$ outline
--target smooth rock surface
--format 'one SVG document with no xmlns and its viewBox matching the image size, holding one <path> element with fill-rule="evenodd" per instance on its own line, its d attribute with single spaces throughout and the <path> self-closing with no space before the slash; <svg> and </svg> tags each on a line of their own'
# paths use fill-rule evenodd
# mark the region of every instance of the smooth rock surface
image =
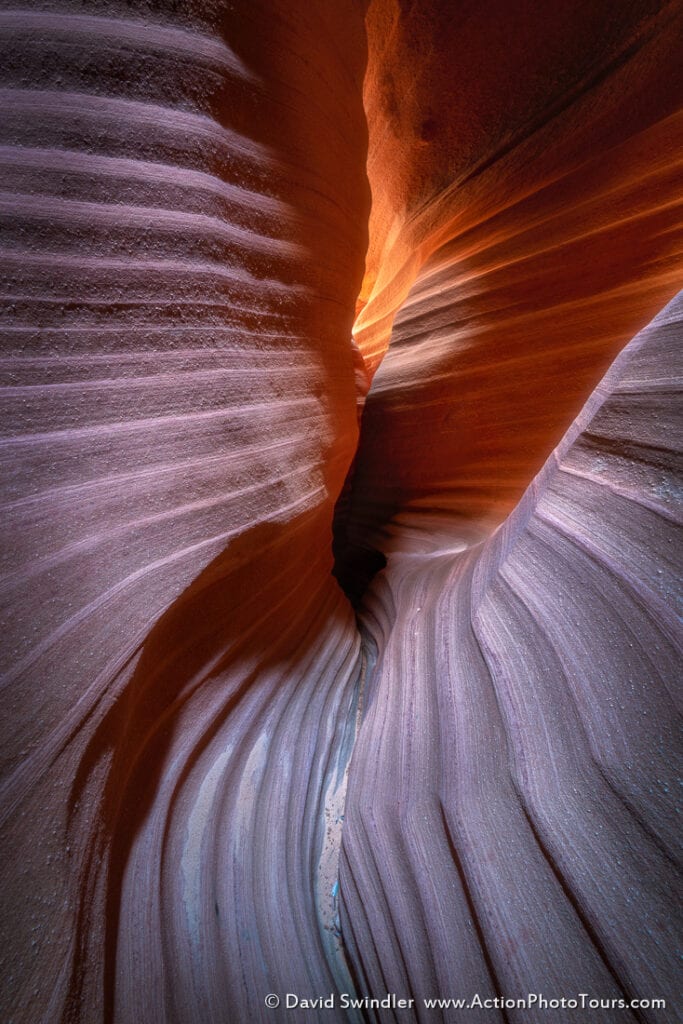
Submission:
<svg viewBox="0 0 683 1024">
<path fill-rule="evenodd" d="M 365 53 L 362 5 L 287 3 L 277 4 L 46 4 L 0 14 L 4 51 L 2 136 L 4 345 L 2 359 L 3 580 L 2 861 L 2 1019 L 6 1021 L 213 1021 L 266 1019 L 266 992 L 331 987 L 333 942 L 316 907 L 317 867 L 324 844 L 322 801 L 335 780 L 361 662 L 354 616 L 331 576 L 331 515 L 358 437 L 354 364 L 349 337 L 363 265 L 369 195 L 364 169 L 366 131 L 361 95 Z"/>
<path fill-rule="evenodd" d="M 377 0 L 368 12 L 369 64 L 365 90 L 370 136 L 368 170 L 373 196 L 367 268 L 354 336 L 375 379 L 367 401 L 354 481 L 350 536 L 358 544 L 382 546 L 373 532 L 398 511 L 428 507 L 456 513 L 488 530 L 499 524 L 512 509 L 618 352 L 672 297 L 681 285 L 680 256 L 683 77 L 678 59 L 683 22 L 680 4 L 652 3 L 525 4 L 496 0 L 464 5 L 438 0 L 411 4 Z"/>
<path fill-rule="evenodd" d="M 667 998 L 667 1010 L 590 1010 L 590 1020 L 676 1021 L 674 946 L 677 840 L 674 803 L 681 642 L 675 602 L 680 569 L 680 298 L 638 334 L 680 287 L 680 8 L 674 3 L 467 4 L 441 0 L 141 0 L 40 0 L 23 10 L 0 10 L 1 286 L 2 721 L 0 745 L 0 1018 L 14 1024 L 222 1024 L 241 1021 L 539 1019 L 543 1012 L 425 1010 L 421 998 L 526 995 Z M 341 994 L 415 999 L 413 1009 L 346 1011 Z M 333 522 L 337 570 L 354 599 L 385 560 L 356 613 L 333 577 Z M 286 1009 L 286 993 L 335 1006 Z"/>
<path fill-rule="evenodd" d="M 673 894 L 680 891 L 680 835 L 675 806 L 680 759 L 680 531 L 676 479 L 680 477 L 680 345 L 683 328 L 683 294 L 626 348 L 504 525 L 486 540 L 464 535 L 459 519 L 427 514 L 396 517 L 387 549 L 388 563 L 368 594 L 361 618 L 377 662 L 363 696 L 364 714 L 352 761 L 342 851 L 342 922 L 357 973 L 370 991 L 389 990 L 421 1000 L 435 996 L 520 998 L 532 993 L 571 998 L 582 992 L 608 999 L 666 998 L 668 1011 L 587 1010 L 591 1020 L 676 1020 L 678 973 L 675 950 L 681 922 Z M 449 1011 L 446 1020 L 539 1020 L 552 1012 L 538 1007 L 524 1010 Z"/>
</svg>

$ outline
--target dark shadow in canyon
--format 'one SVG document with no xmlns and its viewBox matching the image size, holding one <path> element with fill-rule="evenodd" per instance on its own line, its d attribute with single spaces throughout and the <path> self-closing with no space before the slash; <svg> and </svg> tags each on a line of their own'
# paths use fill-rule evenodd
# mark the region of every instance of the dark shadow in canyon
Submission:
<svg viewBox="0 0 683 1024">
<path fill-rule="evenodd" d="M 374 578 L 387 564 L 386 556 L 379 549 L 357 546 L 351 543 L 345 538 L 336 540 L 334 545 L 335 559 L 334 576 L 345 593 L 354 609 L 358 609 L 369 586 Z"/>
<path fill-rule="evenodd" d="M 373 579 L 387 564 L 386 556 L 381 550 L 369 544 L 360 543 L 352 530 L 351 521 L 354 502 L 354 487 L 363 430 L 363 416 L 360 417 L 358 445 L 341 492 L 334 508 L 332 550 L 334 561 L 332 573 L 349 600 L 354 610 L 358 609 L 367 590 Z"/>
</svg>

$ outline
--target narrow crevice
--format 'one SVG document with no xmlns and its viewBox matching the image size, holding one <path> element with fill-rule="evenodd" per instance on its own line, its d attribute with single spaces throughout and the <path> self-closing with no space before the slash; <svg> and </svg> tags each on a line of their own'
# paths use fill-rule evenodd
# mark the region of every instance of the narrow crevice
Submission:
<svg viewBox="0 0 683 1024">
<path fill-rule="evenodd" d="M 332 548 L 334 560 L 333 574 L 355 610 L 359 607 L 371 581 L 388 564 L 385 555 L 376 548 L 359 544 L 351 535 L 350 524 L 354 484 L 360 440 L 362 436 L 362 417 L 361 419 L 358 446 L 339 497 L 335 506 L 333 518 L 333 537 Z"/>
</svg>

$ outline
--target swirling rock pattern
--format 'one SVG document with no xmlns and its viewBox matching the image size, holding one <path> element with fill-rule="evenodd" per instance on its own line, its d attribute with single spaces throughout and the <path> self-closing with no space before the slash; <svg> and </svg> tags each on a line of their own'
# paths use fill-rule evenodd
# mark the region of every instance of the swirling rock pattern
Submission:
<svg viewBox="0 0 683 1024">
<path fill-rule="evenodd" d="M 675 810 L 677 736 L 676 686 L 681 647 L 677 647 L 675 478 L 680 472 L 679 439 L 670 432 L 680 394 L 670 377 L 683 322 L 683 296 L 628 346 L 504 526 L 483 542 L 464 535 L 457 518 L 406 516 L 393 527 L 388 566 L 369 595 L 363 619 L 378 660 L 365 694 L 365 714 L 355 749 L 346 809 L 341 880 L 345 935 L 351 935 L 354 965 L 370 991 L 394 991 L 420 999 L 440 993 L 519 998 L 530 992 L 563 995 L 585 992 L 625 1001 L 661 993 L 675 1017 L 677 974 L 671 894 L 677 890 L 679 841 Z M 541 1021 L 548 1012 L 542 1009 L 508 1016 Z M 591 1020 L 614 1020 L 618 1013 L 593 1009 Z M 453 1011 L 448 1019 L 470 1019 L 471 1013 Z"/>
<path fill-rule="evenodd" d="M 7 900 L 2 922 L 3 1020 L 226 1020 L 259 1018 L 267 991 L 332 985 L 326 950 L 335 944 L 315 909 L 316 870 L 325 838 L 321 800 L 343 780 L 344 722 L 352 709 L 361 656 L 354 616 L 331 577 L 331 517 L 357 438 L 353 356 L 348 341 L 362 268 L 369 197 L 363 162 L 366 132 L 361 95 L 365 43 L 360 5 L 156 3 L 136 16 L 125 3 L 7 11 L 0 18 L 6 53 L 2 132 L 5 328 L 2 456 L 4 487 L 2 888 Z"/>
<path fill-rule="evenodd" d="M 2 1020 L 32 1024 L 149 1024 L 329 1019 L 440 1019 L 419 1005 L 422 996 L 556 994 L 667 998 L 667 1012 L 592 1011 L 594 1020 L 675 1020 L 673 927 L 676 634 L 676 376 L 682 302 L 672 303 L 628 345 L 589 399 L 608 363 L 676 291 L 679 105 L 676 4 L 568 4 L 549 11 L 500 3 L 335 1 L 42 2 L 1 12 L 2 322 L 2 761 L 0 835 Z M 269 1010 L 266 994 L 414 996 L 413 1011 Z M 333 518 L 340 559 L 377 546 L 388 560 L 356 614 L 331 574 Z M 512 1011 L 490 1011 L 482 1019 L 522 1019 Z"/>
<path fill-rule="evenodd" d="M 358 455 L 352 535 L 360 545 L 398 510 L 438 507 L 492 528 L 510 512 L 616 355 L 680 287 L 680 198 L 683 82 L 676 57 L 683 25 L 680 7 L 664 4 L 531 5 L 486 2 L 460 12 L 448 1 L 405 5 L 389 0 L 373 5 L 369 19 L 370 51 L 366 98 L 370 128 L 369 174 L 373 191 L 371 242 L 363 291 L 368 293 L 353 334 L 374 376 Z"/>
</svg>

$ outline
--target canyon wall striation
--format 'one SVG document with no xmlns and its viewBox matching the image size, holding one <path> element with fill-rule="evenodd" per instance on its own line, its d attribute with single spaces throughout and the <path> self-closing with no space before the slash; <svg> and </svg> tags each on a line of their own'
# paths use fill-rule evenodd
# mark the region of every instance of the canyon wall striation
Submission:
<svg viewBox="0 0 683 1024">
<path fill-rule="evenodd" d="M 591 1020 L 675 1021 L 676 762 L 680 476 L 680 276 L 681 8 L 674 3 L 530 3 L 361 0 L 41 1 L 24 9 L 2 9 L 2 138 L 2 652 L 0 1014 L 15 1024 L 217 1024 L 232 1021 L 545 1019 L 543 1010 L 426 1010 L 423 998 L 590 994 L 609 999 L 666 998 L 666 1010 L 592 1010 Z M 341 995 L 385 996 L 415 1000 L 409 1010 L 345 1010 Z M 285 1009 L 285 993 L 332 998 L 332 1009 Z"/>
<path fill-rule="evenodd" d="M 418 1005 L 435 994 L 523 999 L 529 992 L 571 997 L 583 992 L 617 1000 L 665 998 L 670 1012 L 590 1009 L 591 1021 L 676 1019 L 676 945 L 680 924 L 672 898 L 681 883 L 675 794 L 680 733 L 680 627 L 677 612 L 680 530 L 677 518 L 680 430 L 672 430 L 681 401 L 670 372 L 680 358 L 683 300 L 679 298 L 627 346 L 503 526 L 483 542 L 463 535 L 460 519 L 426 512 L 401 516 L 387 545 L 388 563 L 366 598 L 361 621 L 376 664 L 364 695 L 364 714 L 352 760 L 342 851 L 343 932 L 364 988 L 412 994 Z M 450 1010 L 446 1019 L 539 1020 L 552 1012 L 538 1006 L 523 1011 Z"/>
<path fill-rule="evenodd" d="M 363 9 L 358 3 L 287 3 L 47 4 L 0 15 L 6 61 L 2 100 L 4 350 L 3 355 L 3 613 L 2 960 L 3 1020 L 248 1020 L 265 1013 L 263 994 L 286 987 L 326 989 L 335 983 L 328 961 L 336 938 L 324 926 L 314 900 L 324 837 L 324 794 L 343 778 L 344 737 L 360 669 L 360 645 L 353 612 L 331 576 L 331 515 L 357 441 L 354 365 L 349 339 L 367 239 L 366 127 L 361 95 L 365 58 Z"/>
</svg>

